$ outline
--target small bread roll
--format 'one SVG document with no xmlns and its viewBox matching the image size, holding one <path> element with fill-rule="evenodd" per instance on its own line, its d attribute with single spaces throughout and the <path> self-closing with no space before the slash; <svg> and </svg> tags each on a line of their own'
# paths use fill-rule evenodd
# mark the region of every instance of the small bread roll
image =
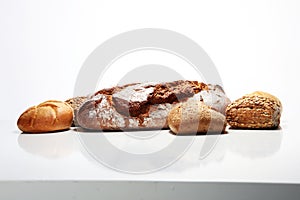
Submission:
<svg viewBox="0 0 300 200">
<path fill-rule="evenodd" d="M 74 97 L 69 99 L 65 101 L 67 103 L 72 107 L 74 112 L 74 116 L 72 124 L 72 126 L 78 126 L 78 124 L 76 118 L 79 107 L 89 98 L 85 96 L 80 96 L 78 97 Z"/>
<path fill-rule="evenodd" d="M 48 132 L 62 130 L 69 129 L 72 123 L 73 117 L 73 110 L 70 105 L 66 103 L 61 101 L 50 100 L 40 104 L 36 106 L 31 107 L 24 112 L 19 118 L 17 122 L 17 125 L 20 130 L 24 132 L 33 133 Z"/>
<path fill-rule="evenodd" d="M 181 103 L 175 107 L 171 110 L 168 116 L 168 124 L 172 132 L 176 134 L 194 134 L 199 133 L 218 132 L 220 133 L 225 131 L 226 123 L 225 116 L 218 112 L 205 105 L 202 101 L 190 100 L 184 103 Z"/>
<path fill-rule="evenodd" d="M 88 99 L 86 96 L 77 96 L 79 97 L 74 97 L 66 100 L 65 102 L 69 104 L 73 109 L 75 111 L 77 111 L 82 104 Z"/>
<path fill-rule="evenodd" d="M 227 121 L 232 128 L 251 129 L 274 129 L 278 127 L 280 123 L 280 118 L 282 110 L 282 104 L 278 98 L 268 93 L 260 91 L 258 91 L 248 94 L 237 100 L 228 105 L 226 112 L 226 117 Z"/>
</svg>

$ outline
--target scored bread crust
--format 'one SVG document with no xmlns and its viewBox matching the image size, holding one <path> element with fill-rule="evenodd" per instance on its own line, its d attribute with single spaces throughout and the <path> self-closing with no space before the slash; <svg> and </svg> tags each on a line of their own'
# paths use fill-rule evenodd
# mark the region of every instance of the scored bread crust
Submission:
<svg viewBox="0 0 300 200">
<path fill-rule="evenodd" d="M 79 109 L 76 118 L 78 125 L 86 129 L 99 130 L 117 130 L 140 129 L 155 129 L 168 128 L 167 118 L 170 111 L 173 108 L 180 102 L 184 102 L 190 99 L 196 99 L 210 105 L 214 109 L 225 114 L 225 108 L 230 102 L 229 100 L 220 86 L 210 85 L 195 81 L 187 81 L 182 80 L 178 81 L 163 83 L 135 83 L 101 90 L 95 93 L 92 98 L 84 102 Z"/>
<path fill-rule="evenodd" d="M 22 113 L 17 122 L 17 125 L 20 130 L 24 132 L 33 133 L 48 132 L 62 130 L 70 128 L 73 118 L 73 110 L 71 106 L 65 102 L 53 100 L 49 100 L 42 103 L 36 106 L 31 107 L 27 109 L 24 113 Z"/>
<path fill-rule="evenodd" d="M 228 123 L 232 128 L 253 129 L 273 129 L 278 127 L 280 123 L 280 119 L 282 110 L 282 104 L 278 98 L 268 93 L 260 91 L 257 91 L 250 94 L 244 96 L 229 104 L 226 110 L 226 118 Z"/>
</svg>

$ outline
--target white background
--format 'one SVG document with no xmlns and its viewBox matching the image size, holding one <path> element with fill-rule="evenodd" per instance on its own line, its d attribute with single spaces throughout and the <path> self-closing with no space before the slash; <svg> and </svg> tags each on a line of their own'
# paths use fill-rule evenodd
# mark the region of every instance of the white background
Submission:
<svg viewBox="0 0 300 200">
<path fill-rule="evenodd" d="M 298 100 L 300 96 L 298 90 L 295 86 L 299 85 L 298 69 L 300 65 L 300 1 L 294 0 L 258 0 L 246 1 L 234 0 L 186 1 L 162 0 L 143 1 L 139 0 L 133 1 L 97 1 L 81 1 L 71 0 L 49 1 L 12 0 L 8 1 L 0 0 L 0 84 L 1 90 L 0 119 L 6 119 L 17 120 L 18 116 L 28 107 L 49 99 L 64 100 L 72 96 L 77 75 L 85 59 L 96 47 L 106 40 L 120 33 L 140 28 L 160 28 L 172 30 L 183 34 L 198 43 L 209 55 L 215 64 L 222 78 L 225 89 L 229 97 L 233 100 L 247 93 L 257 90 L 264 90 L 277 96 L 282 100 L 284 107 L 283 119 L 285 120 L 299 112 Z"/>
</svg>

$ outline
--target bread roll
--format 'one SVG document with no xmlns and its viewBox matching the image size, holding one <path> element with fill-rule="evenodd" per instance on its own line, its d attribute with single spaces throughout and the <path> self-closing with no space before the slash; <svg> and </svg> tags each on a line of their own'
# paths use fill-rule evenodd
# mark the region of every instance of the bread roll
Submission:
<svg viewBox="0 0 300 200">
<path fill-rule="evenodd" d="M 73 109 L 74 113 L 74 117 L 73 119 L 72 126 L 78 126 L 78 124 L 76 120 L 76 116 L 79 108 L 88 98 L 85 96 L 80 96 L 78 97 L 74 97 L 66 100 L 65 102 L 69 104 Z"/>
<path fill-rule="evenodd" d="M 282 104 L 278 98 L 268 93 L 260 91 L 258 91 L 248 94 L 239 99 L 229 104 L 226 110 L 226 118 L 228 123 L 232 128 L 251 129 L 274 129 L 278 127 L 280 123 L 280 119 L 282 110 Z"/>
<path fill-rule="evenodd" d="M 50 100 L 40 104 L 36 106 L 31 107 L 24 112 L 19 118 L 17 122 L 17 126 L 21 131 L 31 133 L 48 132 L 62 130 L 70 128 L 73 118 L 73 111 L 72 107 L 68 104 L 64 102 L 52 100 Z"/>
<path fill-rule="evenodd" d="M 80 96 L 78 97 L 74 97 L 66 100 L 65 102 L 69 104 L 73 109 L 75 111 L 77 111 L 82 104 L 84 102 L 88 99 L 87 98 L 86 96 Z"/>
<path fill-rule="evenodd" d="M 192 134 L 201 133 L 216 132 L 220 133 L 225 131 L 226 123 L 225 116 L 221 114 L 221 113 L 211 109 L 206 105 L 202 102 L 193 100 L 188 101 L 180 104 L 171 110 L 168 116 L 168 124 L 172 132 L 176 134 Z"/>
</svg>

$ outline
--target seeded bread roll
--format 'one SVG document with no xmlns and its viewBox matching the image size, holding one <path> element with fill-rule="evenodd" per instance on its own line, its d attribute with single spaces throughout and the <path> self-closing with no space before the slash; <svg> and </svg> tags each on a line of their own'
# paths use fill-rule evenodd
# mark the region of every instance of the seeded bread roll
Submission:
<svg viewBox="0 0 300 200">
<path fill-rule="evenodd" d="M 274 129 L 278 127 L 280 123 L 280 118 L 282 110 L 282 105 L 279 99 L 272 95 L 268 93 L 260 91 L 257 91 L 250 94 L 246 95 L 239 99 L 229 104 L 226 110 L 226 118 L 228 123 L 232 128 L 251 129 Z"/>
<path fill-rule="evenodd" d="M 18 118 L 17 125 L 20 130 L 24 132 L 33 133 L 49 132 L 67 129 L 69 129 L 71 125 L 73 118 L 73 110 L 70 105 L 66 103 L 61 101 L 50 100 L 29 108 Z"/>
<path fill-rule="evenodd" d="M 172 132 L 176 134 L 192 134 L 201 133 L 216 132 L 221 133 L 225 131 L 226 123 L 225 116 L 221 114 L 221 113 L 211 109 L 206 105 L 202 102 L 193 100 L 190 100 L 184 103 L 181 103 L 175 107 L 171 110 L 168 116 L 168 124 Z"/>
<path fill-rule="evenodd" d="M 87 97 L 83 96 L 78 96 L 80 97 L 74 97 L 69 99 L 65 101 L 67 103 L 72 107 L 74 111 L 77 111 L 80 106 L 81 106 L 83 102 L 87 100 Z"/>
<path fill-rule="evenodd" d="M 78 97 L 74 97 L 69 99 L 65 101 L 67 103 L 72 107 L 74 112 L 74 116 L 72 124 L 72 126 L 77 126 L 78 124 L 76 120 L 76 117 L 75 117 L 77 114 L 79 108 L 88 98 L 85 96 L 80 96 Z"/>
</svg>

